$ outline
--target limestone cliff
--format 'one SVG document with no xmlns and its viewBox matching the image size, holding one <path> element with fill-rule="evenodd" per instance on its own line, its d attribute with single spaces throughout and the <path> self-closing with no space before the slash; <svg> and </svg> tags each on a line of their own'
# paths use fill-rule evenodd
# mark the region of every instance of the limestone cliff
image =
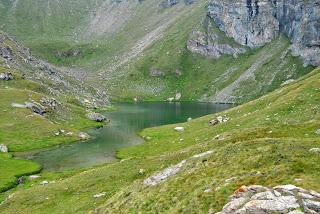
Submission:
<svg viewBox="0 0 320 214">
<path fill-rule="evenodd" d="M 276 38 L 281 33 L 286 34 L 291 40 L 293 44 L 291 49 L 294 54 L 303 58 L 306 65 L 320 66 L 320 2 L 317 0 L 311 0 L 307 1 L 301 0 L 241 0 L 237 1 L 233 0 L 212 0 L 209 5 L 209 15 L 215 22 L 219 28 L 221 30 L 241 44 L 251 47 L 255 47 L 262 46 Z"/>
</svg>

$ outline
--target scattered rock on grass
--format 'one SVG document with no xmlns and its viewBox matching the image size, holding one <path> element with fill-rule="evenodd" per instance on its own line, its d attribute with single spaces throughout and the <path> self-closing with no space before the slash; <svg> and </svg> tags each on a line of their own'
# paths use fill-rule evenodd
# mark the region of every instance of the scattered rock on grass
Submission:
<svg viewBox="0 0 320 214">
<path fill-rule="evenodd" d="M 320 130 L 319 128 L 316 132 L 316 134 L 320 135 Z"/>
<path fill-rule="evenodd" d="M 83 132 L 80 132 L 79 135 L 78 135 L 81 140 L 86 140 L 90 138 L 90 137 L 87 133 Z"/>
<path fill-rule="evenodd" d="M 244 186 L 240 187 L 231 197 L 230 202 L 225 205 L 219 214 L 249 213 L 284 213 L 293 214 L 302 213 L 301 210 L 305 210 L 306 213 L 320 213 L 320 194 L 314 191 L 308 191 L 299 187 L 292 185 L 285 185 L 279 186 L 272 188 L 265 187 L 257 185 L 253 185 L 248 187 Z"/>
<path fill-rule="evenodd" d="M 193 156 L 185 160 L 183 160 L 179 163 L 173 166 L 167 168 L 144 180 L 144 184 L 148 186 L 155 186 L 180 172 L 185 165 L 190 161 L 199 160 L 197 159 L 205 157 L 213 153 L 213 151 L 207 151 Z"/>
<path fill-rule="evenodd" d="M 7 72 L 3 73 L 0 73 L 0 80 L 4 80 L 7 81 L 15 79 L 14 78 L 12 74 L 13 73 Z"/>
<path fill-rule="evenodd" d="M 311 148 L 309 151 L 311 152 L 320 153 L 320 148 Z"/>
<path fill-rule="evenodd" d="M 172 97 L 168 98 L 167 100 L 170 102 L 174 101 L 174 98 Z"/>
<path fill-rule="evenodd" d="M 11 106 L 17 108 L 26 108 L 26 105 L 22 104 L 12 103 Z"/>
<path fill-rule="evenodd" d="M 103 115 L 99 113 L 91 112 L 92 113 L 88 113 L 87 116 L 89 119 L 97 122 L 101 122 L 106 121 L 106 117 Z"/>
<path fill-rule="evenodd" d="M 41 115 L 42 115 L 46 113 L 46 111 L 45 106 L 44 108 L 41 104 L 34 102 L 30 103 L 26 103 L 25 107 L 26 105 L 26 109 L 27 108 L 31 109 L 34 113 Z"/>
<path fill-rule="evenodd" d="M 210 123 L 210 124 L 214 126 L 218 124 L 227 122 L 231 119 L 230 118 L 225 116 L 226 117 L 219 116 L 215 118 L 208 122 Z"/>
<path fill-rule="evenodd" d="M 175 127 L 174 130 L 178 132 L 183 132 L 184 131 L 184 127 Z"/>
<path fill-rule="evenodd" d="M 105 196 L 106 194 L 106 192 L 104 192 L 96 194 L 92 197 L 96 198 L 100 198 Z"/>
<path fill-rule="evenodd" d="M 146 174 L 145 173 L 144 169 L 140 169 L 139 172 L 140 175 Z"/>
<path fill-rule="evenodd" d="M 181 99 L 182 95 L 181 93 L 176 93 L 175 97 L 175 101 L 176 99 L 177 101 Z"/>
<path fill-rule="evenodd" d="M 18 178 L 18 183 L 21 184 L 25 183 L 25 179 L 26 180 L 24 176 L 22 176 Z"/>
<path fill-rule="evenodd" d="M 50 183 L 47 181 L 43 181 L 39 183 L 41 184 L 40 185 L 44 186 Z"/>
<path fill-rule="evenodd" d="M 35 180 L 41 177 L 40 175 L 31 175 L 29 176 L 29 180 L 32 180 L 30 181 Z"/>
<path fill-rule="evenodd" d="M 192 120 L 192 118 L 190 116 L 187 120 L 187 122 L 191 122 Z"/>
<path fill-rule="evenodd" d="M 8 147 L 6 145 L 2 144 L 0 144 L 0 152 L 7 153 L 8 151 Z"/>
</svg>

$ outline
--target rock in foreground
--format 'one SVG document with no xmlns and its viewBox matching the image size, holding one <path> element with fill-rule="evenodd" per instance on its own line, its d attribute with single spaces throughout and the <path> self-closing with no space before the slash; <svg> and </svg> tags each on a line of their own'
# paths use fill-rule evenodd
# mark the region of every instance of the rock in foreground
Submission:
<svg viewBox="0 0 320 214">
<path fill-rule="evenodd" d="M 308 213 L 313 214 L 320 213 L 320 193 L 313 191 L 308 191 L 299 187 L 292 185 L 286 185 L 278 186 L 271 188 L 266 187 L 257 185 L 253 185 L 248 187 L 244 186 L 240 187 L 231 197 L 230 202 L 225 205 L 222 210 L 219 214 L 240 214 L 245 213 L 256 214 L 279 213 L 297 214 Z"/>
</svg>

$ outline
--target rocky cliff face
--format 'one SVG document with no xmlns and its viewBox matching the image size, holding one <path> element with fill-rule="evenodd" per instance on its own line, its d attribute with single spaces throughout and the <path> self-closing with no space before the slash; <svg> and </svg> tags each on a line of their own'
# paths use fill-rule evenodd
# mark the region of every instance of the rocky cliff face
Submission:
<svg viewBox="0 0 320 214">
<path fill-rule="evenodd" d="M 256 47 L 261 46 L 273 40 L 281 33 L 286 34 L 291 40 L 293 44 L 291 49 L 294 54 L 300 56 L 304 59 L 306 65 L 320 66 L 320 2 L 317 0 L 311 0 L 307 1 L 301 0 L 241 0 L 237 1 L 231 0 L 212 0 L 209 6 L 209 16 L 216 22 L 217 26 L 229 36 L 234 38 L 238 43 L 252 47 Z"/>
</svg>

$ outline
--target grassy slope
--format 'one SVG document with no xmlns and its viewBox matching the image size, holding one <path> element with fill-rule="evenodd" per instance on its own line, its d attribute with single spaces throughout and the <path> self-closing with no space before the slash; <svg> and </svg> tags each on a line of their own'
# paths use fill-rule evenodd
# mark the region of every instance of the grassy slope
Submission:
<svg viewBox="0 0 320 214">
<path fill-rule="evenodd" d="M 279 87 L 281 83 L 288 79 L 296 79 L 311 71 L 311 67 L 303 68 L 301 60 L 288 54 L 284 55 L 289 45 L 288 39 L 283 37 L 262 48 L 250 51 L 240 56 L 236 59 L 227 56 L 217 60 L 209 59 L 189 52 L 186 48 L 186 44 L 193 29 L 198 29 L 207 12 L 206 1 L 202 0 L 190 6 L 185 6 L 182 2 L 174 7 L 166 9 L 160 9 L 158 0 L 148 0 L 141 3 L 133 2 L 112 3 L 99 0 L 83 1 L 66 0 L 60 1 L 27 0 L 25 1 L 17 1 L 16 8 L 11 1 L 3 1 L 0 7 L 0 17 L 4 22 L 2 28 L 16 36 L 37 54 L 57 65 L 81 67 L 88 71 L 90 84 L 104 85 L 112 95 L 114 101 L 119 100 L 132 101 L 133 97 L 139 97 L 145 100 L 163 100 L 173 96 L 177 91 L 182 92 L 182 100 L 196 100 L 211 101 L 216 93 L 233 82 L 251 66 L 273 50 L 272 56 L 269 60 L 258 67 L 256 77 L 242 84 L 239 90 L 235 90 L 235 95 L 239 97 L 239 102 L 244 102 L 258 97 Z M 176 18 L 164 32 L 160 34 L 164 37 L 157 41 L 130 63 L 126 63 L 115 70 L 111 69 L 127 57 L 126 55 L 135 44 L 158 27 L 165 26 Z M 102 20 L 107 19 L 114 21 L 112 16 L 106 15 L 111 7 L 113 11 L 123 12 L 123 3 L 128 10 L 124 18 L 129 17 L 127 21 L 113 24 L 117 30 L 111 33 L 103 33 L 99 32 L 86 35 L 87 31 L 91 26 L 91 21 L 101 15 L 100 25 L 107 25 Z M 228 38 L 212 24 L 212 31 L 220 36 L 220 42 L 235 43 L 232 39 Z M 57 51 L 66 52 L 72 50 L 81 50 L 81 55 L 66 57 L 57 56 Z M 159 69 L 166 73 L 165 77 L 151 77 L 149 73 L 151 68 Z M 224 76 L 229 70 L 238 69 L 233 74 Z M 103 73 L 101 81 L 97 81 L 97 76 L 99 72 Z M 182 72 L 181 76 L 176 74 L 176 71 Z M 206 31 L 206 25 L 201 30 Z M 92 15 L 95 10 L 96 17 Z"/>
<path fill-rule="evenodd" d="M 89 120 L 85 117 L 86 112 L 83 106 L 76 102 L 72 96 L 65 93 L 56 98 L 60 105 L 57 110 L 49 110 L 45 117 L 32 113 L 30 109 L 12 107 L 13 103 L 23 104 L 32 100 L 38 102 L 43 97 L 51 97 L 48 92 L 48 88 L 36 82 L 31 81 L 24 78 L 21 71 L 11 68 L 6 63 L 4 59 L 0 58 L 0 72 L 11 72 L 14 76 L 14 80 L 8 81 L 0 80 L 0 144 L 4 144 L 8 146 L 10 152 L 17 152 L 54 146 L 60 144 L 73 142 L 79 140 L 78 134 L 81 130 L 96 126 L 101 124 Z M 0 193 L 14 186 L 18 177 L 24 174 L 34 173 L 40 171 L 41 167 L 37 164 L 30 161 L 13 159 L 12 154 L 0 154 Z M 14 52 L 13 56 L 16 63 L 21 65 L 22 58 L 20 50 L 16 43 L 11 40 L 7 39 L 0 43 L 2 47 L 10 47 Z M 59 129 L 63 129 L 67 132 L 74 132 L 73 136 L 67 136 L 62 134 L 55 136 Z M 22 69 L 24 72 L 35 67 L 23 65 Z M 44 72 L 37 70 L 33 72 Z"/>
<path fill-rule="evenodd" d="M 132 100 L 133 96 L 148 100 L 165 100 L 169 97 L 173 97 L 176 92 L 182 92 L 182 100 L 197 100 L 210 101 L 217 91 L 221 90 L 233 82 L 248 69 L 256 63 L 262 61 L 265 56 L 271 54 L 270 58 L 265 62 L 258 65 L 256 70 L 255 78 L 243 83 L 234 94 L 240 98 L 236 101 L 243 102 L 257 98 L 268 92 L 272 91 L 279 87 L 281 83 L 288 79 L 296 79 L 311 71 L 312 67 L 303 68 L 303 62 L 298 58 L 292 56 L 288 50 L 290 44 L 289 40 L 285 36 L 281 36 L 277 39 L 269 44 L 261 48 L 250 50 L 246 53 L 241 55 L 236 59 L 230 56 L 224 56 L 218 59 L 211 59 L 194 54 L 187 50 L 186 46 L 190 33 L 194 29 L 198 29 L 206 11 L 205 7 L 195 7 L 192 11 L 183 15 L 178 21 L 168 28 L 163 38 L 156 42 L 126 68 L 121 67 L 118 72 L 122 74 L 127 72 L 128 73 L 115 80 L 111 86 L 109 82 L 107 87 L 111 88 L 110 93 L 119 99 Z M 235 43 L 231 38 L 226 37 L 224 33 L 217 29 L 214 23 L 210 23 L 212 26 L 212 32 L 218 34 L 222 43 Z M 157 69 L 162 71 L 166 76 L 154 77 L 150 76 L 150 69 Z M 228 71 L 233 69 L 237 70 L 231 74 L 227 75 Z M 177 75 L 177 70 L 183 75 Z M 125 89 L 121 86 L 126 85 Z M 207 18 L 204 23 L 208 22 Z"/>
<path fill-rule="evenodd" d="M 320 190 L 319 182 L 320 170 L 319 166 L 320 156 L 316 153 L 309 152 L 309 148 L 320 147 L 319 135 L 314 133 L 320 126 L 319 94 L 320 90 L 320 70 L 317 69 L 299 82 L 289 85 L 259 99 L 219 114 L 230 116 L 231 121 L 212 127 L 208 122 L 214 115 L 209 115 L 180 125 L 186 128 L 185 132 L 179 133 L 172 129 L 177 125 L 171 125 L 143 130 L 141 135 L 151 137 L 149 141 L 141 145 L 121 150 L 119 155 L 124 161 L 95 168 L 75 175 L 44 187 L 38 185 L 26 190 L 19 190 L 5 203 L 0 206 L 1 213 L 14 213 L 18 211 L 25 213 L 85 213 L 104 203 L 96 212 L 120 213 L 208 213 L 209 208 L 214 212 L 221 209 L 226 202 L 230 194 L 241 185 L 259 184 L 273 186 L 279 184 L 292 183 L 308 189 Z M 214 150 L 213 154 L 206 158 L 189 162 L 182 172 L 156 187 L 147 187 L 142 184 L 143 179 L 156 172 L 191 156 L 209 150 Z M 107 196 L 94 200 L 93 195 L 101 192 L 106 192 Z M 235 176 L 238 178 L 228 183 L 224 180 Z M 139 169 L 145 169 L 145 175 L 139 175 Z M 211 188 L 212 192 L 204 193 L 206 188 Z M 221 140 L 214 139 L 219 133 Z M 297 177 L 303 181 L 295 180 Z"/>
</svg>

